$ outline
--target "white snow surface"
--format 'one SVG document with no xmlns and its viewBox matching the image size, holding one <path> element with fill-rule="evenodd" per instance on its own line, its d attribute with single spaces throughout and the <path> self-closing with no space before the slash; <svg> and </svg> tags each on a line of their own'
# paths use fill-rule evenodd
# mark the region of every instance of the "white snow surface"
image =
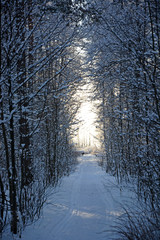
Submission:
<svg viewBox="0 0 160 240">
<path fill-rule="evenodd" d="M 97 163 L 98 158 L 93 155 L 85 155 L 79 158 L 79 164 L 75 172 L 70 175 L 63 178 L 61 183 L 49 197 L 44 205 L 40 219 L 31 225 L 26 227 L 21 237 L 21 240 L 101 240 L 118 239 L 118 233 L 114 232 L 112 227 L 116 225 L 117 217 L 123 214 L 123 205 L 134 198 L 134 194 L 128 189 L 120 190 L 114 177 L 106 173 Z M 6 237 L 5 240 L 9 240 Z"/>
</svg>

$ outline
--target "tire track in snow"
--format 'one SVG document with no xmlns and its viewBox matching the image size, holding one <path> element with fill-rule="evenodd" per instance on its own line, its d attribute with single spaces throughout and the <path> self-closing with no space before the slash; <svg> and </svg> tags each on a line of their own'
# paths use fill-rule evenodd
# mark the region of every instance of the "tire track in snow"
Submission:
<svg viewBox="0 0 160 240">
<path fill-rule="evenodd" d="M 60 186 L 57 187 L 56 192 L 48 199 L 48 203 L 44 207 L 42 217 L 34 225 L 27 228 L 25 230 L 22 237 L 23 240 L 28 240 L 32 239 L 37 240 L 103 240 L 118 239 L 117 235 L 111 232 L 111 225 L 115 225 L 114 222 L 121 213 L 122 209 L 118 204 L 119 200 L 123 201 L 122 195 L 115 186 L 117 185 L 114 177 L 107 174 L 98 165 L 96 156 L 91 155 L 86 155 L 78 159 L 80 162 L 75 172 L 70 175 L 63 178 Z"/>
<path fill-rule="evenodd" d="M 80 184 L 82 176 L 82 173 L 83 167 L 80 166 L 83 164 L 83 160 L 79 160 L 81 161 L 75 173 L 74 172 L 72 176 L 68 176 L 71 178 L 69 179 L 73 178 L 72 181 L 74 181 L 73 186 L 72 184 L 71 195 L 70 200 L 67 213 L 65 215 L 54 227 L 54 239 L 58 239 L 57 238 L 60 232 L 60 235 L 62 230 L 64 231 L 67 224 L 70 220 L 72 217 L 73 213 L 76 213 L 74 212 L 79 210 L 74 210 L 78 208 L 77 202 L 75 196 L 77 196 L 77 195 L 79 191 Z M 66 185 L 65 182 L 64 185 Z"/>
<path fill-rule="evenodd" d="M 63 220 L 60 226 L 55 229 L 55 233 L 56 239 L 62 239 L 62 232 L 67 234 L 68 229 L 71 229 L 75 221 L 76 221 L 82 225 L 79 229 L 87 230 L 86 235 L 87 239 L 91 239 L 94 237 L 89 237 L 88 233 L 93 231 L 97 240 L 97 233 L 100 237 L 100 233 L 104 232 L 105 228 L 105 224 L 106 214 L 105 210 L 106 206 L 106 203 L 103 198 L 104 189 L 100 186 L 102 185 L 101 178 L 102 170 L 98 166 L 94 156 L 84 156 L 78 170 L 78 174 L 76 179 L 72 191 L 72 196 L 71 207 L 69 212 Z M 99 203 L 103 203 L 104 212 L 102 208 Z M 98 228 L 100 226 L 104 228 L 100 230 Z M 92 225 L 96 225 L 96 230 Z M 73 239 L 75 238 L 70 238 Z"/>
</svg>

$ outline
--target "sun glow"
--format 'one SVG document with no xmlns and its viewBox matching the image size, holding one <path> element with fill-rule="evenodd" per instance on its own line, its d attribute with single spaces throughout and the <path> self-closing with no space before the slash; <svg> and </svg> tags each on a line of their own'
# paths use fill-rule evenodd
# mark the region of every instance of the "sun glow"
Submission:
<svg viewBox="0 0 160 240">
<path fill-rule="evenodd" d="M 91 91 L 92 89 L 93 88 L 91 83 L 88 83 L 87 86 L 85 85 L 80 89 L 82 90 L 77 91 L 77 97 L 80 99 L 81 105 L 76 117 L 78 119 L 79 123 L 77 135 L 74 140 L 75 144 L 76 142 L 77 147 L 84 148 L 96 149 L 100 147 L 100 144 L 98 138 L 99 134 L 96 127 L 97 115 L 97 109 L 95 101 L 91 101 L 91 95 L 93 91 Z"/>
<path fill-rule="evenodd" d="M 76 47 L 76 55 L 79 60 L 81 64 L 81 75 L 84 81 L 83 87 L 82 84 L 79 90 L 78 88 L 75 98 L 79 100 L 80 103 L 81 101 L 81 105 L 76 117 L 78 119 L 79 123 L 77 136 L 75 137 L 74 141 L 78 147 L 80 147 L 94 149 L 100 148 L 100 142 L 98 139 L 99 132 L 98 134 L 96 126 L 97 118 L 97 112 L 96 101 L 92 101 L 93 95 L 93 89 L 94 89 L 92 81 L 89 78 L 89 71 L 87 58 L 88 58 L 86 49 L 85 47 L 88 42 L 89 44 L 89 39 L 83 39 L 83 44 L 78 43 L 80 44 Z"/>
<path fill-rule="evenodd" d="M 96 130 L 95 124 L 96 118 L 96 114 L 93 110 L 93 107 L 91 103 L 89 102 L 84 102 L 81 106 L 80 110 L 78 114 L 78 116 L 80 123 L 78 136 L 79 138 L 79 144 L 82 146 L 92 146 L 95 144 Z"/>
</svg>

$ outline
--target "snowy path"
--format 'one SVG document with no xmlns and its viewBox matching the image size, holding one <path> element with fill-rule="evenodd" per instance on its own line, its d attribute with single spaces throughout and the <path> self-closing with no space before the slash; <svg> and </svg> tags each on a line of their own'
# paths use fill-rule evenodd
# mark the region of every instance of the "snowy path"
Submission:
<svg viewBox="0 0 160 240">
<path fill-rule="evenodd" d="M 103 240 L 116 239 L 116 234 L 109 231 L 115 220 L 122 212 L 120 205 L 117 201 L 119 198 L 121 203 L 128 198 L 128 192 L 122 194 L 117 188 L 115 179 L 107 174 L 98 166 L 96 157 L 92 155 L 87 155 L 80 158 L 79 157 L 80 163 L 77 168 L 77 170 L 68 177 L 63 178 L 61 185 L 58 187 L 57 192 L 50 196 L 44 207 L 42 216 L 37 222 L 30 226 L 26 227 L 26 228 L 22 235 L 22 240 Z"/>
</svg>

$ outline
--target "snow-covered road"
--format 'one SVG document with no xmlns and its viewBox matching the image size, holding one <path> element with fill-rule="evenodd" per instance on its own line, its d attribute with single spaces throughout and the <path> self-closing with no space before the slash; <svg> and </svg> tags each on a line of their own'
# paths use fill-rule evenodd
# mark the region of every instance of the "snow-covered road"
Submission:
<svg viewBox="0 0 160 240">
<path fill-rule="evenodd" d="M 131 193 L 127 191 L 123 192 L 118 189 L 115 178 L 105 173 L 97 163 L 97 158 L 93 155 L 86 155 L 79 158 L 80 162 L 75 172 L 68 177 L 64 177 L 61 184 L 57 188 L 55 193 L 50 195 L 44 207 L 42 215 L 40 219 L 32 225 L 27 227 L 22 234 L 22 240 L 103 240 L 116 239 L 117 235 L 111 231 L 111 226 L 113 226 L 117 217 L 122 214 L 122 209 L 120 204 L 128 198 Z"/>
</svg>

